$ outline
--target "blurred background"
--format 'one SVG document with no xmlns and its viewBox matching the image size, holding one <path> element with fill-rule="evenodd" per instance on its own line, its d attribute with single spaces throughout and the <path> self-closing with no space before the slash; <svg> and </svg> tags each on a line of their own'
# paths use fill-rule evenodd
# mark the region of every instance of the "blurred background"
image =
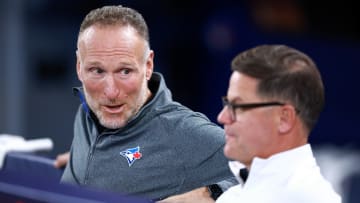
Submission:
<svg viewBox="0 0 360 203">
<path fill-rule="evenodd" d="M 337 164 L 344 166 L 343 162 L 350 153 L 343 154 L 344 151 L 357 152 L 360 146 L 359 107 L 360 100 L 358 95 L 360 67 L 360 20 L 359 7 L 353 1 L 269 0 L 246 0 L 240 1 L 220 0 L 198 1 L 133 0 L 91 1 L 80 0 L 72 1 L 65 0 L 61 1 L 41 0 L 32 1 L 20 0 L 1 0 L 0 5 L 0 60 L 2 64 L 0 78 L 0 133 L 5 133 L 21 135 L 27 139 L 49 137 L 54 141 L 54 148 L 49 155 L 54 156 L 69 149 L 72 138 L 73 119 L 79 104 L 78 99 L 72 95 L 72 87 L 80 85 L 75 72 L 75 54 L 78 29 L 83 18 L 91 9 L 110 4 L 120 4 L 134 8 L 142 13 L 149 26 L 151 47 L 155 52 L 155 70 L 163 73 L 175 99 L 194 110 L 205 113 L 215 123 L 217 114 L 221 109 L 220 97 L 226 94 L 230 73 L 230 61 L 239 52 L 260 44 L 284 43 L 305 52 L 315 60 L 322 74 L 326 89 L 326 106 L 318 124 L 310 137 L 310 142 L 326 155 L 336 152 L 335 160 L 330 158 L 330 168 Z M 345 163 L 355 164 L 356 157 Z"/>
</svg>

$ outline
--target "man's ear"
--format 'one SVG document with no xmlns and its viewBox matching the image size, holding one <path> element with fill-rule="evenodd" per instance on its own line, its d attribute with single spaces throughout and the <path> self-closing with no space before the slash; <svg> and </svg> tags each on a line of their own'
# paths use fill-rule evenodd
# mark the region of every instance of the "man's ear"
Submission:
<svg viewBox="0 0 360 203">
<path fill-rule="evenodd" d="M 77 49 L 76 54 L 76 60 L 77 58 L 76 65 L 76 69 L 78 78 L 82 83 L 83 79 L 82 81 L 82 76 L 80 70 L 81 72 L 80 59 L 79 52 Z"/>
<path fill-rule="evenodd" d="M 280 122 L 278 128 L 279 132 L 282 134 L 284 134 L 288 132 L 294 127 L 296 120 L 296 112 L 294 107 L 290 105 L 286 105 L 282 106 L 280 111 L 279 114 L 280 118 Z"/>
<path fill-rule="evenodd" d="M 146 62 L 146 79 L 149 80 L 150 80 L 151 76 L 153 72 L 153 68 L 154 64 L 153 60 L 154 58 L 154 54 L 153 50 L 150 50 L 149 56 L 147 57 Z"/>
</svg>

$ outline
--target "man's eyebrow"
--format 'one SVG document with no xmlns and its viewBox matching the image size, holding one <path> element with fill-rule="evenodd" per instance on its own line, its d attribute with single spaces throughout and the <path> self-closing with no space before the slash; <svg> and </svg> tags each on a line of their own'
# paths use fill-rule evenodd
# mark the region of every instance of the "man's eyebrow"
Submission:
<svg viewBox="0 0 360 203">
<path fill-rule="evenodd" d="M 229 102 L 233 103 L 238 102 L 243 102 L 244 100 L 239 96 L 237 96 L 230 99 L 229 97 L 225 97 L 227 98 Z"/>
<path fill-rule="evenodd" d="M 88 65 L 94 65 L 99 66 L 102 64 L 100 62 L 96 61 L 92 61 L 85 63 Z"/>
</svg>

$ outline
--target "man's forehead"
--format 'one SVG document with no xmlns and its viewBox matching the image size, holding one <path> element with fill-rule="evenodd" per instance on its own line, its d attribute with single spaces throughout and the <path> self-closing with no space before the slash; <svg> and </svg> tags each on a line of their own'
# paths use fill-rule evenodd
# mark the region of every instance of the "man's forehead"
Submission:
<svg viewBox="0 0 360 203">
<path fill-rule="evenodd" d="M 77 45 L 79 50 L 84 49 L 82 48 L 88 49 L 97 48 L 112 49 L 117 47 L 128 48 L 128 49 L 137 47 L 142 49 L 148 47 L 146 41 L 137 34 L 135 29 L 130 26 L 125 26 L 121 27 L 111 26 L 105 27 L 91 26 L 85 30 L 79 37 L 79 40 Z"/>
<path fill-rule="evenodd" d="M 247 97 L 252 97 L 256 95 L 257 90 L 258 80 L 245 74 L 241 73 L 237 71 L 234 71 L 231 76 L 230 78 L 228 92 L 228 100 L 237 98 L 237 100 L 243 100 Z"/>
<path fill-rule="evenodd" d="M 136 30 L 132 27 L 129 25 L 105 25 L 95 24 L 85 29 L 79 36 L 79 41 L 81 40 L 85 40 L 85 41 L 90 39 L 97 35 L 97 34 L 107 32 L 113 32 L 119 34 L 119 36 L 126 37 L 131 37 L 138 36 Z"/>
</svg>

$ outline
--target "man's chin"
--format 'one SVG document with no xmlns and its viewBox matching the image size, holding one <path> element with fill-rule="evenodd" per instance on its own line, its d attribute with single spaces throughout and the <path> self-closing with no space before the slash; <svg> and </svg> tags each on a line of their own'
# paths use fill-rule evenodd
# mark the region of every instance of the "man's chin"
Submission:
<svg viewBox="0 0 360 203">
<path fill-rule="evenodd" d="M 231 147 L 225 145 L 224 150 L 225 151 L 223 151 L 225 156 L 230 159 L 234 159 L 235 157 L 233 151 Z"/>
<path fill-rule="evenodd" d="M 126 124 L 126 122 L 118 119 L 117 117 L 117 119 L 105 118 L 107 119 L 104 118 L 100 119 L 100 124 L 105 127 L 109 129 L 118 129 L 124 127 Z"/>
<path fill-rule="evenodd" d="M 117 129 L 121 128 L 125 126 L 125 124 L 121 123 L 117 123 L 101 122 L 101 125 L 109 129 Z"/>
</svg>

